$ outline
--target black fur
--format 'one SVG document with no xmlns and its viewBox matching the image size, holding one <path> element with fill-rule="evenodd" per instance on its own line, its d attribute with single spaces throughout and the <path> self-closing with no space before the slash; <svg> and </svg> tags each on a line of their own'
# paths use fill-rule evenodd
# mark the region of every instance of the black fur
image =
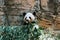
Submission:
<svg viewBox="0 0 60 40">
<path fill-rule="evenodd" d="M 24 16 L 27 14 L 24 12 L 23 15 Z"/>
<path fill-rule="evenodd" d="M 36 16 L 36 12 L 33 12 L 33 15 Z"/>
</svg>

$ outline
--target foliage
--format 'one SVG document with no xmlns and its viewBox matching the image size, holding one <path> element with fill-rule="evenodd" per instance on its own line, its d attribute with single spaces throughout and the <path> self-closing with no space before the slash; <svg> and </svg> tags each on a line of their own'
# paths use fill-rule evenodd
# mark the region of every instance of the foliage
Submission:
<svg viewBox="0 0 60 40">
<path fill-rule="evenodd" d="M 41 27 L 37 29 L 38 28 L 34 28 L 34 24 L 26 24 L 28 25 L 16 26 L 0 26 L 0 40 L 60 40 L 60 36 L 58 35 L 59 36 L 54 36 L 57 34 L 53 35 L 53 34 L 50 29 L 50 31 L 47 31 L 42 28 Z"/>
<path fill-rule="evenodd" d="M 35 25 L 31 24 L 27 24 L 29 25 L 19 26 L 0 26 L 0 40 L 38 40 L 40 35 L 41 35 L 40 30 L 43 30 L 43 28 L 40 28 L 36 29 L 36 27 L 33 31 L 33 26 Z"/>
</svg>

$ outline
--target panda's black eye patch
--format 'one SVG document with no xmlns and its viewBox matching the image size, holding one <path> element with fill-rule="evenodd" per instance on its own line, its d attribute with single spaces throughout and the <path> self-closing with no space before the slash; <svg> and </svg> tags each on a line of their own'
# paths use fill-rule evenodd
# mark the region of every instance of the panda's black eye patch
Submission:
<svg viewBox="0 0 60 40">
<path fill-rule="evenodd" d="M 30 17 L 29 17 L 30 19 L 32 18 Z"/>
</svg>

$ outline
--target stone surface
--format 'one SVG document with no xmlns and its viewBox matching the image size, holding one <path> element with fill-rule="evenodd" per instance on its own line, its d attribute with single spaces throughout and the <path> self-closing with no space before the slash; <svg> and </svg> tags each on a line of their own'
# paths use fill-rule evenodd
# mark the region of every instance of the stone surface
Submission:
<svg viewBox="0 0 60 40">
<path fill-rule="evenodd" d="M 52 27 L 52 22 L 46 19 L 40 19 L 42 20 L 38 20 L 38 25 L 42 26 L 43 28 L 47 28 Z"/>
</svg>

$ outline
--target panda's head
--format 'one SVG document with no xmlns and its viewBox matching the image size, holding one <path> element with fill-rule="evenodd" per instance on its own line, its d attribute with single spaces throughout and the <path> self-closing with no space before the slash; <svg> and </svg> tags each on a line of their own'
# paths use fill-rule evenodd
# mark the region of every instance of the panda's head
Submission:
<svg viewBox="0 0 60 40">
<path fill-rule="evenodd" d="M 30 23 L 34 21 L 36 17 L 35 18 L 36 14 L 34 11 L 33 13 L 29 12 L 25 13 L 26 12 L 23 13 L 24 17 L 24 22 L 26 23 Z"/>
</svg>

